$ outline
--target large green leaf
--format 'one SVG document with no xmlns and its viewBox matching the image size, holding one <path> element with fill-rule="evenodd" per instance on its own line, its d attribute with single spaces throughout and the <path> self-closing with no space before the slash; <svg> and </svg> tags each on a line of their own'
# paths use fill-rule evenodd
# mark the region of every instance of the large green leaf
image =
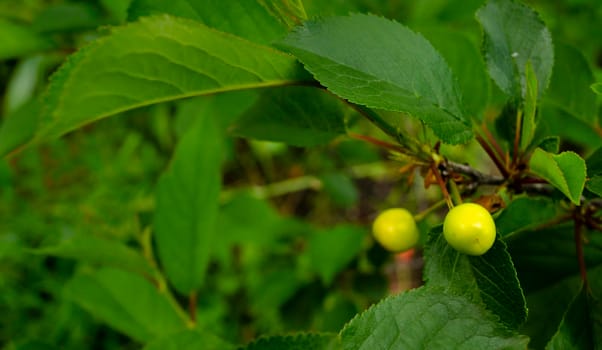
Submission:
<svg viewBox="0 0 602 350">
<path fill-rule="evenodd" d="M 120 270 L 107 268 L 88 274 L 77 275 L 65 285 L 66 296 L 91 313 L 114 328 L 141 342 L 146 342 L 158 337 L 165 336 L 172 332 L 184 329 L 186 325 L 186 319 L 180 315 L 169 301 L 165 293 L 159 290 L 147 280 L 140 276 Z"/>
<path fill-rule="evenodd" d="M 235 347 L 214 335 L 210 333 L 196 330 L 187 330 L 180 332 L 174 333 L 149 343 L 144 348 L 144 350 L 223 350 L 234 350 Z"/>
<path fill-rule="evenodd" d="M 582 288 L 570 305 L 563 318 L 557 331 L 546 346 L 546 349 L 552 350 L 581 349 L 585 350 L 594 348 L 591 323 L 589 315 L 589 309 L 586 288 Z"/>
<path fill-rule="evenodd" d="M 291 33 L 281 44 L 300 59 L 317 80 L 335 94 L 352 102 L 374 108 L 409 113 L 423 121 L 446 143 L 461 143 L 469 140 L 472 135 L 469 120 L 464 115 L 459 88 L 446 62 L 427 40 L 397 22 L 370 15 L 355 14 L 347 17 L 334 17 L 321 20 L 309 21 Z"/>
<path fill-rule="evenodd" d="M 518 328 L 525 320 L 527 316 L 526 302 L 511 258 L 506 250 L 506 246 L 499 238 L 487 253 L 481 256 L 470 256 L 460 253 L 451 247 L 446 241 L 439 226 L 431 231 L 425 251 L 426 265 L 424 271 L 424 278 L 428 287 L 438 287 L 445 290 L 446 292 L 464 296 L 476 302 L 482 301 L 490 311 L 497 315 L 506 326 L 513 329 Z"/>
<path fill-rule="evenodd" d="M 463 32 L 451 30 L 448 28 L 427 28 L 420 31 L 441 54 L 449 65 L 454 75 L 458 80 L 462 93 L 463 104 L 470 116 L 476 120 L 481 120 L 489 99 L 490 81 L 487 75 L 485 65 L 481 56 L 477 45 Z"/>
<path fill-rule="evenodd" d="M 602 138 L 595 128 L 590 124 L 574 116 L 570 113 L 559 107 L 545 102 L 540 104 L 538 114 L 540 115 L 538 127 L 541 126 L 546 135 L 552 136 L 559 136 L 565 141 L 569 141 L 578 145 L 582 145 L 586 148 L 596 148 L 602 146 Z"/>
<path fill-rule="evenodd" d="M 536 79 L 539 85 L 538 93 L 540 97 L 547 87 L 549 83 L 554 61 L 554 54 L 551 35 L 545 25 L 532 9 L 521 3 L 511 0 L 489 0 L 482 8 L 478 10 L 476 16 L 484 31 L 484 39 L 483 48 L 490 75 L 503 92 L 513 97 L 525 96 L 527 87 L 525 73 L 527 62 L 530 61 L 534 68 Z"/>
<path fill-rule="evenodd" d="M 337 345 L 337 339 L 335 334 L 325 333 L 311 333 L 303 334 L 304 333 L 295 335 L 263 337 L 256 340 L 239 349 L 242 350 L 310 350 L 333 350 L 338 349 Z"/>
<path fill-rule="evenodd" d="M 276 17 L 272 16 L 269 11 L 256 0 L 236 1 L 225 2 L 220 0 L 134 0 L 129 9 L 129 20 L 135 20 L 144 16 L 163 14 L 168 14 L 180 17 L 192 19 L 224 32 L 228 32 L 258 43 L 269 44 L 286 34 L 286 27 L 279 22 Z"/>
<path fill-rule="evenodd" d="M 0 60 L 18 57 L 34 53 L 52 48 L 54 45 L 51 40 L 37 33 L 27 26 L 18 24 L 8 20 L 0 18 Z"/>
<path fill-rule="evenodd" d="M 147 277 L 154 277 L 154 271 L 146 259 L 138 252 L 118 241 L 101 238 L 91 235 L 77 235 L 57 245 L 35 249 L 33 252 L 37 254 L 42 254 L 66 258 L 70 258 L 95 264 L 117 267 L 144 275 Z"/>
<path fill-rule="evenodd" d="M 586 165 L 584 160 L 577 154 L 569 151 L 560 153 L 558 155 L 546 152 L 538 148 L 533 153 L 530 160 L 529 165 L 532 172 L 546 180 L 569 198 L 574 203 L 579 205 L 586 178 Z"/>
<path fill-rule="evenodd" d="M 436 288 L 423 287 L 418 289 L 387 298 L 352 320 L 341 332 L 340 336 L 343 344 L 343 349 L 349 350 L 358 349 L 392 350 L 397 349 L 526 349 L 528 339 L 507 330 L 503 325 L 499 324 L 494 316 L 478 305 L 473 303 L 464 297 L 446 293 Z"/>
<path fill-rule="evenodd" d="M 273 89 L 263 94 L 257 103 L 240 117 L 230 129 L 233 134 L 256 139 L 282 142 L 297 146 L 313 146 L 325 143 L 346 132 L 342 106 L 331 96 L 326 93 L 314 88 L 292 87 L 281 89 Z"/>
<path fill-rule="evenodd" d="M 155 235 L 159 256 L 168 278 L 177 290 L 186 294 L 198 289 L 204 281 L 205 271 L 210 257 L 212 237 L 216 232 L 216 221 L 218 206 L 218 200 L 221 184 L 222 136 L 217 125 L 217 121 L 208 114 L 200 117 L 182 138 L 176 150 L 169 168 L 158 181 L 156 192 L 156 209 L 154 221 Z"/>
<path fill-rule="evenodd" d="M 520 197 L 512 201 L 495 220 L 498 233 L 503 237 L 518 232 L 538 226 L 550 221 L 555 218 L 558 212 L 557 207 L 553 201 L 547 198 Z"/>
<path fill-rule="evenodd" d="M 254 44 L 239 38 L 217 31 L 195 21 L 165 15 L 142 19 L 138 22 L 113 29 L 111 34 L 94 42 L 71 57 L 53 77 L 48 91 L 42 129 L 37 138 L 56 137 L 92 121 L 134 108 L 155 103 L 199 95 L 205 95 L 229 91 L 291 84 L 303 80 L 311 80 L 291 57 L 270 48 Z"/>
<path fill-rule="evenodd" d="M 574 47 L 564 44 L 555 44 L 555 55 L 554 70 L 548 92 L 544 99 L 544 103 L 560 108 L 575 117 L 589 124 L 596 120 L 596 95 L 590 90 L 590 86 L 594 81 L 593 74 L 589 65 L 583 54 Z"/>
</svg>

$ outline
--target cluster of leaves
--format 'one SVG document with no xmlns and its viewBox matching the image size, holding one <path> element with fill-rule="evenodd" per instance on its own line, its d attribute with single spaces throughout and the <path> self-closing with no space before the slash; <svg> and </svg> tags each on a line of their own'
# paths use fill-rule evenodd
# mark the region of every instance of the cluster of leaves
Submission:
<svg viewBox="0 0 602 350">
<path fill-rule="evenodd" d="M 598 85 L 588 61 L 578 49 L 556 41 L 538 14 L 527 5 L 509 0 L 414 5 L 414 29 L 372 13 L 307 18 L 351 9 L 377 12 L 396 1 L 357 1 L 350 5 L 297 0 L 215 1 L 105 0 L 91 3 L 12 4 L 12 18 L 0 19 L 0 59 L 9 59 L 3 120 L 0 132 L 0 154 L 8 159 L 0 170 L 4 210 L 17 220 L 6 224 L 0 247 L 0 257 L 54 285 L 39 287 L 31 301 L 22 301 L 15 289 L 24 277 L 6 278 L 6 304 L 14 307 L 6 324 L 22 322 L 20 312 L 53 302 L 40 318 L 61 317 L 63 323 L 47 325 L 20 338 L 10 326 L 2 337 L 18 339 L 10 345 L 14 350 L 47 346 L 31 338 L 50 333 L 52 343 L 71 342 L 75 348 L 94 332 L 103 346 L 144 343 L 146 349 L 185 348 L 220 349 L 270 349 L 527 348 L 588 348 L 600 343 L 602 248 L 601 224 L 602 168 Z M 470 257 L 451 249 L 442 236 L 438 212 L 430 216 L 433 229 L 424 219 L 424 287 L 385 298 L 363 311 L 385 295 L 384 280 L 378 272 L 387 256 L 375 246 L 370 247 L 366 222 L 379 206 L 377 196 L 360 192 L 352 180 L 388 172 L 379 162 L 381 156 L 363 143 L 346 139 L 355 133 L 389 136 L 392 144 L 367 135 L 354 136 L 392 151 L 394 160 L 406 163 L 404 169 L 418 169 L 426 184 L 438 183 L 446 200 L 476 198 L 492 210 L 504 207 L 495 217 L 499 235 L 492 249 L 481 257 Z M 480 145 L 500 175 L 454 162 L 459 144 Z M 331 215 L 320 214 L 322 199 L 289 196 L 275 209 L 264 199 L 307 189 L 323 189 Z M 281 177 L 273 162 L 298 178 L 239 190 L 241 169 L 250 179 Z M 321 177 L 309 175 L 289 158 L 301 149 L 282 145 L 315 148 L 304 161 L 325 173 Z M 436 208 L 439 202 L 411 186 L 419 203 Z M 257 335 L 308 329 L 322 332 L 264 337 L 252 341 Z M 84 310 L 127 337 L 122 337 L 98 326 Z M 287 206 L 308 221 L 286 216 Z M 88 128 L 91 123 L 117 114 L 128 118 L 111 118 Z M 339 160 L 325 160 L 323 149 Z M 446 15 L 457 28 L 444 26 Z M 241 150 L 251 150 L 253 157 L 241 156 Z M 57 280 L 43 276 L 57 271 Z M 48 85 L 41 82 L 52 72 Z"/>
</svg>

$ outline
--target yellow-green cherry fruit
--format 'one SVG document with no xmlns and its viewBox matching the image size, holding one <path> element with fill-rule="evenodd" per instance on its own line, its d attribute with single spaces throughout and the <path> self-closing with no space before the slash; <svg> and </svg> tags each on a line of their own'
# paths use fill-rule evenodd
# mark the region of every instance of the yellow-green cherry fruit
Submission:
<svg viewBox="0 0 602 350">
<path fill-rule="evenodd" d="M 412 214 L 408 210 L 401 208 L 393 208 L 384 211 L 378 215 L 373 224 L 373 233 L 376 240 L 386 249 L 393 252 L 403 252 L 413 247 L 418 243 L 419 237 L 419 232 Z"/>
<path fill-rule="evenodd" d="M 471 203 L 466 203 L 457 206 L 451 209 L 445 218 L 443 226 L 443 234 L 448 243 L 454 248 L 460 252 L 470 255 L 477 256 L 482 255 L 488 251 L 493 245 L 496 237 L 496 230 L 495 223 L 490 213 L 483 207 L 477 204 Z"/>
</svg>

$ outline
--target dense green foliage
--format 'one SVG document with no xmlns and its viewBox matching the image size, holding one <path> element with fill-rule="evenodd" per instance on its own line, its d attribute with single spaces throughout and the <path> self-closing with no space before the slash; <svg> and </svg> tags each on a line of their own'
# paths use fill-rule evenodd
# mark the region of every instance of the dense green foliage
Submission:
<svg viewBox="0 0 602 350">
<path fill-rule="evenodd" d="M 93 0 L 5 0 L 0 2 L 0 75 L 2 83 L 0 150 L 0 341 L 6 349 L 384 349 L 586 349 L 602 347 L 602 3 L 595 0 L 536 1 L 500 0 L 364 0 L 342 1 L 292 0 Z M 493 214 L 498 237 L 487 253 L 471 257 L 451 247 L 444 237 L 442 223 L 450 208 L 464 202 L 476 202 Z M 421 234 L 418 245 L 397 255 L 379 246 L 370 230 L 378 213 L 395 206 L 409 209 Z"/>
</svg>

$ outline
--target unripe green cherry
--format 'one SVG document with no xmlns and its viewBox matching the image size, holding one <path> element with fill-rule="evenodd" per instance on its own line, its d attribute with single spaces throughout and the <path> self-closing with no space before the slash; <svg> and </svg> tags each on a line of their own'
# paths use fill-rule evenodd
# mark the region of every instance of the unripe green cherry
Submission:
<svg viewBox="0 0 602 350">
<path fill-rule="evenodd" d="M 401 208 L 393 208 L 384 211 L 378 215 L 373 224 L 373 234 L 376 240 L 386 249 L 393 252 L 400 252 L 405 251 L 413 247 L 418 243 L 419 237 L 419 231 L 412 215 L 408 210 Z"/>
<path fill-rule="evenodd" d="M 477 256 L 482 255 L 488 251 L 493 245 L 496 237 L 496 229 L 494 221 L 490 213 L 483 207 L 477 204 L 471 203 L 466 203 L 457 206 L 451 209 L 445 218 L 443 226 L 443 234 L 448 243 L 454 248 L 460 252 L 470 255 Z"/>
</svg>

